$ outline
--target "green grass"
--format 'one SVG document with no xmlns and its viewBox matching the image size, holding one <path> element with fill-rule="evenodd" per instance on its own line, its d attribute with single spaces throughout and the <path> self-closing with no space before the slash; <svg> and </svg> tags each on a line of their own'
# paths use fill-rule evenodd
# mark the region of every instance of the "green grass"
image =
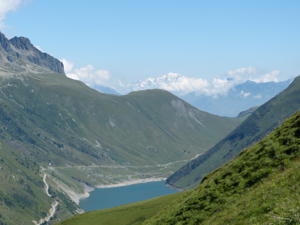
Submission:
<svg viewBox="0 0 300 225">
<path fill-rule="evenodd" d="M 136 203 L 126 205 L 104 210 L 88 212 L 78 216 L 76 216 L 63 222 L 57 225 L 139 225 L 147 219 L 153 216 L 160 210 L 164 209 L 166 205 L 170 204 L 180 198 L 184 193 L 177 193 L 173 194 Z"/>
<path fill-rule="evenodd" d="M 245 150 L 236 158 L 222 167 L 205 177 L 202 182 L 196 189 L 189 191 L 187 195 L 176 203 L 171 205 L 168 209 L 164 210 L 144 223 L 146 225 L 196 225 L 198 224 L 205 225 L 285 225 L 300 224 L 300 112 L 294 115 L 285 122 L 277 129 L 261 141 Z"/>
</svg>

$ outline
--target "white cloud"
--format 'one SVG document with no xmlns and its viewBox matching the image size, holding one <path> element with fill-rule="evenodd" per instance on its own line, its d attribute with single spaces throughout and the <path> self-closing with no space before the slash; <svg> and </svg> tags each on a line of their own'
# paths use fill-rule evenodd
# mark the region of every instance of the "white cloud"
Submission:
<svg viewBox="0 0 300 225">
<path fill-rule="evenodd" d="M 242 90 L 240 93 L 242 97 L 246 98 L 247 97 L 251 95 L 251 93 L 250 92 L 246 92 Z"/>
<path fill-rule="evenodd" d="M 0 3 L 0 27 L 1 29 L 4 25 L 3 22 L 7 13 L 11 11 L 15 10 L 26 0 L 1 0 Z"/>
<path fill-rule="evenodd" d="M 209 79 L 194 77 L 188 77 L 177 73 L 171 72 L 158 77 L 150 77 L 141 81 L 133 83 L 124 83 L 121 81 L 114 85 L 114 89 L 121 93 L 127 93 L 133 91 L 149 89 L 162 89 L 181 95 L 185 95 L 190 93 L 194 93 L 198 95 L 203 95 L 215 97 L 222 95 L 226 95 L 228 91 L 237 85 L 241 84 L 248 80 L 259 83 L 272 81 L 274 82 L 278 82 L 278 77 L 281 71 L 275 70 L 268 73 L 260 73 L 255 67 L 244 67 L 228 71 L 225 75 Z M 70 78 L 81 81 L 92 87 L 99 85 L 111 86 L 111 76 L 109 71 L 102 69 L 96 69 L 93 65 L 88 65 L 78 68 L 71 62 L 65 59 L 61 59 L 64 65 L 66 75 Z M 246 98 L 252 94 L 248 92 L 241 91 L 240 95 Z M 252 96 L 256 98 L 261 98 L 261 96 Z"/>
<path fill-rule="evenodd" d="M 65 72 L 67 76 L 68 77 L 75 80 L 79 80 L 83 82 L 92 87 L 98 85 L 102 85 L 110 79 L 110 72 L 106 70 L 101 69 L 97 69 L 93 66 L 91 65 L 87 65 L 83 67 L 77 68 L 75 67 L 73 63 L 65 59 L 61 59 L 64 65 Z"/>
<path fill-rule="evenodd" d="M 258 78 L 252 80 L 258 83 L 273 82 L 277 82 L 279 81 L 278 77 L 280 73 L 280 71 L 276 70 L 275 70 L 271 71 L 271 72 L 264 75 Z"/>
<path fill-rule="evenodd" d="M 239 84 L 243 83 L 248 80 L 253 81 L 258 83 L 274 81 L 272 82 L 278 82 L 278 77 L 281 71 L 275 70 L 265 74 L 259 72 L 256 68 L 252 67 L 244 67 L 233 70 L 228 71 L 225 75 L 220 77 L 216 77 L 212 79 L 205 79 L 201 78 L 191 77 L 184 76 L 180 74 L 172 72 L 158 77 L 151 77 L 139 82 L 132 84 L 125 85 L 123 84 L 119 86 L 122 90 L 119 89 L 120 92 L 128 92 L 132 91 L 157 88 L 162 89 L 169 91 L 174 92 L 180 95 L 184 95 L 193 92 L 199 95 L 204 95 L 216 97 L 220 95 L 226 95 L 230 89 Z M 243 97 L 247 97 L 251 95 L 251 93 L 245 92 L 240 93 Z"/>
<path fill-rule="evenodd" d="M 246 76 L 249 76 L 257 74 L 257 69 L 253 67 L 242 67 L 244 68 L 240 68 L 228 71 L 227 74 L 232 77 L 236 79 L 241 79 Z"/>
<path fill-rule="evenodd" d="M 65 72 L 66 74 L 70 73 L 73 69 L 74 68 L 74 64 L 71 62 L 65 59 L 61 59 L 59 60 L 63 63 Z"/>
<path fill-rule="evenodd" d="M 277 82 L 279 81 L 278 76 L 280 75 L 280 71 L 278 70 L 274 70 L 269 73 L 263 74 L 260 73 L 256 68 L 252 67 L 242 67 L 244 68 L 240 68 L 233 70 L 227 72 L 228 76 L 233 79 L 237 82 L 243 82 L 247 80 L 253 81 L 257 83 L 273 82 Z"/>
<path fill-rule="evenodd" d="M 137 83 L 128 85 L 127 88 L 130 91 L 136 90 L 151 89 L 157 88 L 166 90 L 177 93 L 181 95 L 187 94 L 193 92 L 200 94 L 216 96 L 220 94 L 225 94 L 231 87 L 231 82 L 226 79 L 215 78 L 210 81 L 206 79 L 191 77 L 187 77 L 177 73 L 169 73 L 158 77 L 151 77 Z"/>
</svg>

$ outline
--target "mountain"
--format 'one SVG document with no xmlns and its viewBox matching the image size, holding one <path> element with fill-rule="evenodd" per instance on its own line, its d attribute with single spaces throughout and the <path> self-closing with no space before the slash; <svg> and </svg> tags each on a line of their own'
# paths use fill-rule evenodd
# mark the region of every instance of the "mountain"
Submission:
<svg viewBox="0 0 300 225">
<path fill-rule="evenodd" d="M 240 112 L 252 107 L 259 106 L 266 102 L 279 93 L 285 89 L 291 83 L 290 79 L 285 81 L 277 82 L 273 82 L 259 83 L 251 81 L 247 81 L 241 84 L 235 86 L 230 89 L 227 94 L 215 96 L 200 95 L 196 92 L 191 93 L 183 95 L 178 95 L 183 99 L 192 105 L 200 109 L 217 115 L 228 116 L 232 117 L 237 116 Z M 227 106 L 230 105 L 230 107 Z"/>
<path fill-rule="evenodd" d="M 4 34 L 0 32 L 0 75 L 6 72 L 14 72 L 18 73 L 23 72 L 23 73 L 30 72 L 52 72 L 64 74 L 64 69 L 63 65 L 60 61 L 49 55 L 40 51 L 36 47 L 31 44 L 30 40 L 24 37 L 15 37 L 11 39 L 7 39 Z"/>
<path fill-rule="evenodd" d="M 300 113 L 298 112 L 286 121 L 277 129 L 261 141 L 245 150 L 236 158 L 212 173 L 206 176 L 198 187 L 191 191 L 186 192 L 185 196 L 173 203 L 166 209 L 162 211 L 152 218 L 144 223 L 145 225 L 164 224 L 168 225 L 183 224 L 220 225 L 226 224 L 235 225 L 254 225 L 252 224 L 263 225 L 268 224 L 277 225 L 300 224 L 299 210 L 300 190 L 300 166 L 299 162 L 300 158 Z"/>
<path fill-rule="evenodd" d="M 65 76 L 60 62 L 46 54 L 44 58 L 39 58 L 40 53 L 25 38 L 7 39 L 2 37 L 0 55 L 8 60 L 1 61 L 2 76 L 0 78 L 0 225 L 23 225 L 32 224 L 32 220 L 38 221 L 50 214 L 51 223 L 78 213 L 78 200 L 98 185 L 112 184 L 137 179 L 166 177 L 196 155 L 207 150 L 236 127 L 240 123 L 240 119 L 221 117 L 200 111 L 167 91 L 159 90 L 138 91 L 122 96 L 102 94 L 88 87 L 81 82 L 69 79 Z M 34 224 L 43 224 L 42 220 Z M 24 45 L 17 43 L 19 39 Z M 10 55 L 15 56 L 9 61 Z"/>
<path fill-rule="evenodd" d="M 222 225 L 226 224 L 235 225 L 267 225 L 283 225 L 300 224 L 299 209 L 300 193 L 300 163 L 300 111 L 287 120 L 278 128 L 258 143 L 246 149 L 230 162 L 206 176 L 198 187 L 192 190 L 178 193 L 109 209 L 85 213 L 62 222 L 58 225 L 130 225 L 173 225 L 178 224 L 189 225 Z"/>
<path fill-rule="evenodd" d="M 292 114 L 300 110 L 300 77 L 297 77 L 289 86 L 289 87 L 256 110 L 234 130 L 229 135 L 219 142 L 212 148 L 208 151 L 194 159 L 177 171 L 167 179 L 167 183 L 178 188 L 184 188 L 194 186 L 199 183 L 204 176 L 208 173 L 219 167 L 236 156 L 245 148 L 258 141 L 278 126 L 281 122 Z"/>
</svg>

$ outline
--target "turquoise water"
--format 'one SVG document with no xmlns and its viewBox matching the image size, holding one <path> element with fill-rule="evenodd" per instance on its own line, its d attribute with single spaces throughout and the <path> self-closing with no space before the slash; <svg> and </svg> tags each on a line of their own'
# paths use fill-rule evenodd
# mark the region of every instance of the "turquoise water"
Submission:
<svg viewBox="0 0 300 225">
<path fill-rule="evenodd" d="M 177 192 L 177 191 L 165 185 L 164 181 L 159 181 L 157 182 L 153 182 L 137 184 L 120 187 L 108 188 L 103 188 L 97 189 L 90 193 L 89 198 L 80 201 L 80 207 L 86 211 L 89 211 L 102 209 L 109 208 L 121 205 L 135 202 L 145 200 L 156 197 L 173 193 Z"/>
</svg>

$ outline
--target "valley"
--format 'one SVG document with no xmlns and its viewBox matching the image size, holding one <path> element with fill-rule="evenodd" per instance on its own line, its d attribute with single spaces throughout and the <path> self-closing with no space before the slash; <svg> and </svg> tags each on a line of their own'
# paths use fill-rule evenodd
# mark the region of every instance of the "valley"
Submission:
<svg viewBox="0 0 300 225">
<path fill-rule="evenodd" d="M 216 4 L 209 1 L 83 1 L 0 0 L 0 225 L 300 225 L 300 109 L 299 40 L 300 2 L 232 1 L 220 1 Z"/>
<path fill-rule="evenodd" d="M 191 190 L 136 203 L 105 210 L 95 211 L 80 215 L 60 223 L 62 225 L 82 225 L 86 223 L 93 225 L 116 224 L 120 225 L 133 224 L 157 225 L 188 224 L 219 225 L 228 224 L 263 225 L 268 224 L 277 225 L 300 224 L 299 213 L 299 179 L 300 135 L 300 112 L 291 116 L 280 126 L 260 141 L 252 146 L 247 148 L 234 159 L 206 176 L 198 186 Z"/>
</svg>

